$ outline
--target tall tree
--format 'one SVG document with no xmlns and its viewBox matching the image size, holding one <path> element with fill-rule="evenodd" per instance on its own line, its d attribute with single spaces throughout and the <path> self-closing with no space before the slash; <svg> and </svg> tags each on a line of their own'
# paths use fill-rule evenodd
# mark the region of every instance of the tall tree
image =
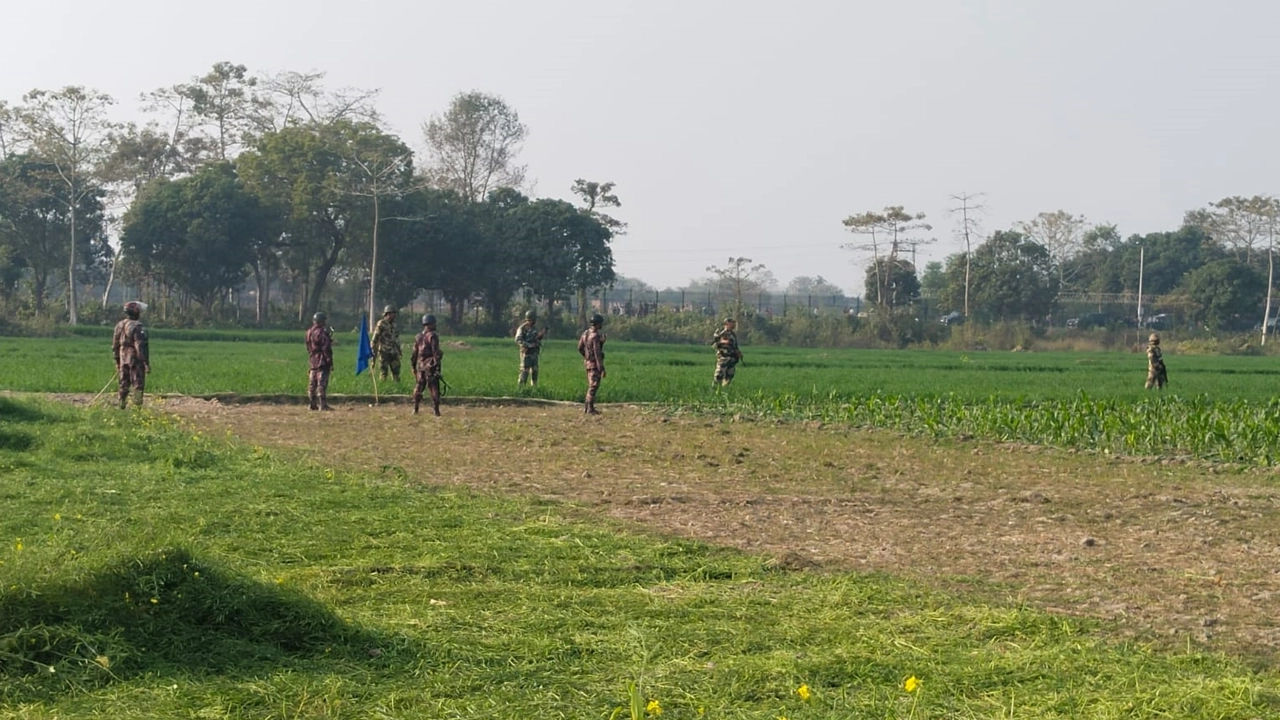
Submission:
<svg viewBox="0 0 1280 720">
<path fill-rule="evenodd" d="M 978 216 L 986 209 L 979 201 L 984 193 L 974 193 L 962 192 L 951 196 L 951 200 L 958 204 L 950 208 L 949 213 L 957 219 L 956 234 L 963 243 L 963 258 L 964 266 L 962 308 L 966 317 L 970 315 L 971 259 L 973 241 L 981 236 L 981 231 Z"/>
<path fill-rule="evenodd" d="M 259 102 L 253 106 L 255 133 L 277 132 L 293 125 L 326 125 L 344 121 L 381 126 L 382 120 L 375 103 L 379 91 L 351 88 L 331 90 L 324 85 L 325 72 L 283 71 L 259 81 Z"/>
<path fill-rule="evenodd" d="M 111 133 L 115 125 L 107 118 L 107 110 L 114 102 L 110 96 L 95 90 L 69 85 L 57 91 L 34 90 L 23 97 L 24 106 L 18 107 L 19 129 L 31 148 L 54 167 L 60 180 L 66 187 L 65 200 L 69 221 L 68 283 L 67 292 L 70 325 L 78 324 L 76 288 L 77 284 L 77 210 L 84 199 L 99 188 L 94 178 L 110 150 Z"/>
<path fill-rule="evenodd" d="M 1023 320 L 1038 319 L 1051 313 L 1057 302 L 1058 289 L 1056 273 L 1047 249 L 1015 231 L 999 231 L 975 249 L 969 262 L 972 276 L 971 307 L 975 316 L 993 321 Z M 949 257 L 946 269 L 947 285 L 942 301 L 954 308 L 963 301 L 966 258 L 964 252 Z"/>
<path fill-rule="evenodd" d="M 905 211 L 903 206 L 888 206 L 881 212 L 870 211 L 857 215 L 847 217 L 842 223 L 851 233 L 867 236 L 871 242 L 860 245 L 846 244 L 844 248 L 857 251 L 871 251 L 873 259 L 873 266 L 871 271 L 879 282 L 886 280 L 890 274 L 882 267 L 882 262 L 896 262 L 900 252 L 915 231 L 932 229 L 930 225 L 924 222 L 925 213 L 912 214 Z M 876 303 L 885 305 L 885 287 L 879 283 L 875 288 Z"/>
<path fill-rule="evenodd" d="M 408 151 L 400 140 L 371 125 L 343 120 L 327 124 L 296 125 L 263 135 L 255 149 L 243 153 L 236 164 L 247 186 L 279 215 L 284 232 L 282 243 L 283 260 L 303 288 L 299 304 L 299 319 L 316 311 L 334 268 L 346 253 L 367 255 L 371 248 L 363 243 L 372 213 L 367 201 L 352 191 L 367 186 L 368 176 L 351 158 L 379 153 L 384 157 L 397 157 Z"/>
<path fill-rule="evenodd" d="M 37 312 L 44 311 L 49 282 L 58 269 L 68 264 L 67 253 L 74 247 L 79 254 L 75 264 L 87 268 L 97 263 L 100 255 L 106 248 L 104 228 L 105 217 L 102 187 L 93 184 L 91 191 L 82 193 L 74 209 L 78 224 L 79 242 L 72 246 L 65 241 L 72 221 L 68 187 L 51 164 L 31 154 L 14 154 L 0 164 L 0 238 L 8 249 L 11 267 L 25 268 L 30 277 L 32 301 Z"/>
<path fill-rule="evenodd" d="M 601 211 L 600 208 L 621 207 L 620 200 L 614 191 L 616 184 L 611 181 L 601 183 L 578 178 L 570 189 L 581 201 L 584 213 L 610 232 L 604 249 L 608 250 L 607 243 L 609 238 L 625 234 L 627 224 Z M 590 282 L 589 278 L 598 274 L 617 278 L 612 272 L 612 253 L 608 251 L 608 262 L 609 270 L 605 274 L 602 264 L 594 270 L 581 273 L 579 285 L 577 289 L 578 324 L 581 328 L 587 325 L 586 308 L 586 296 L 591 287 L 597 287 L 608 283 L 597 282 L 590 286 L 583 283 Z M 605 255 L 598 256 L 603 260 Z"/>
<path fill-rule="evenodd" d="M 1059 286 L 1066 287 L 1077 278 L 1067 276 L 1069 267 L 1068 261 L 1082 250 L 1084 237 L 1087 227 L 1087 220 L 1082 216 L 1073 215 L 1062 210 L 1051 212 L 1042 212 L 1030 221 L 1017 223 L 1015 229 L 1047 249 L 1058 273 Z"/>
<path fill-rule="evenodd" d="M 1213 203 L 1207 208 L 1188 212 L 1184 224 L 1201 228 L 1215 241 L 1234 254 L 1238 262 L 1253 263 L 1256 248 L 1266 245 L 1273 230 L 1277 199 L 1271 196 L 1260 195 L 1252 197 L 1232 196 Z"/>
<path fill-rule="evenodd" d="M 456 94 L 447 110 L 424 123 L 423 130 L 430 156 L 429 176 L 438 187 L 452 190 L 472 202 L 480 202 L 486 199 L 491 191 L 499 187 L 520 188 L 524 183 L 525 167 L 515 162 L 528 131 L 515 109 L 498 96 L 475 91 Z"/>
<path fill-rule="evenodd" d="M 741 322 L 745 296 L 753 292 L 761 292 L 774 282 L 773 275 L 763 263 L 755 263 L 750 257 L 730 257 L 724 266 L 709 266 L 705 269 L 713 275 L 720 295 L 726 295 L 732 299 L 735 318 Z"/>
</svg>

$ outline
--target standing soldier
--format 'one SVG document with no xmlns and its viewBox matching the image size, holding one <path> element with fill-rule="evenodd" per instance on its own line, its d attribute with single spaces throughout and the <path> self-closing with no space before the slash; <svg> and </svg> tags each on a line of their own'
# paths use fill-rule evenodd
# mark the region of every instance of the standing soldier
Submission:
<svg viewBox="0 0 1280 720">
<path fill-rule="evenodd" d="M 113 334 L 112 348 L 118 375 L 119 401 L 121 410 L 126 407 L 131 388 L 134 392 L 135 406 L 142 407 L 146 373 L 150 373 L 148 339 L 145 329 L 140 321 L 140 314 L 146 305 L 137 301 L 129 301 L 124 306 L 125 318 L 116 323 Z"/>
<path fill-rule="evenodd" d="M 725 318 L 723 329 L 715 334 L 711 343 L 716 351 L 716 366 L 713 378 L 713 386 L 728 386 L 734 378 L 736 365 L 742 360 L 743 356 L 739 348 L 736 336 L 736 321 L 732 318 Z"/>
<path fill-rule="evenodd" d="M 602 378 L 606 377 L 604 345 L 606 339 L 601 330 L 604 320 L 603 316 L 597 313 L 592 316 L 590 320 L 591 327 L 581 335 L 578 345 L 578 352 L 583 356 L 588 385 L 585 398 L 584 412 L 590 414 L 599 414 L 593 405 Z"/>
<path fill-rule="evenodd" d="M 438 335 L 436 331 L 436 317 L 432 314 L 427 314 L 422 317 L 423 330 L 417 335 L 411 357 L 411 364 L 415 373 L 416 383 L 413 395 L 414 407 L 414 414 L 418 414 L 424 386 L 430 393 L 434 416 L 440 416 L 440 385 L 442 373 L 441 364 L 443 354 L 440 347 Z"/>
<path fill-rule="evenodd" d="M 1148 364 L 1148 373 L 1145 385 L 1146 389 L 1156 388 L 1162 390 L 1167 383 L 1167 371 L 1163 360 L 1159 335 L 1153 332 L 1149 337 L 1149 342 L 1147 350 Z"/>
<path fill-rule="evenodd" d="M 400 383 L 400 362 L 402 353 L 397 325 L 396 327 L 397 308 L 388 304 L 384 309 L 383 317 L 377 322 L 371 340 L 372 349 L 375 354 L 375 362 L 380 364 L 380 378 L 386 379 L 389 371 L 395 382 Z"/>
<path fill-rule="evenodd" d="M 527 379 L 533 387 L 537 387 L 538 377 L 539 358 L 541 347 L 541 342 L 546 332 L 545 327 L 541 332 L 536 329 L 537 314 L 532 309 L 525 313 L 525 320 L 517 329 L 515 336 L 515 341 L 520 350 L 520 369 L 518 379 L 518 385 L 523 385 Z"/>
<path fill-rule="evenodd" d="M 313 323 L 306 335 L 306 344 L 309 355 L 309 378 L 308 393 L 310 410 L 330 411 L 327 401 L 327 387 L 333 366 L 332 343 L 332 330 L 327 324 L 327 314 L 318 311 L 313 317 Z"/>
</svg>

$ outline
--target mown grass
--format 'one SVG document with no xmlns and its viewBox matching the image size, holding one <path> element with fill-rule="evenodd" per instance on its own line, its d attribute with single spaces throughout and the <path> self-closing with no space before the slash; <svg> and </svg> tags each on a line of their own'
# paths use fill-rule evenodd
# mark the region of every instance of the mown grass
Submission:
<svg viewBox="0 0 1280 720">
<path fill-rule="evenodd" d="M 1016 607 L 990 607 L 885 576 L 782 571 L 766 559 L 579 522 L 555 504 L 406 486 L 394 467 L 363 475 L 334 470 L 321 456 L 304 461 L 185 429 L 166 416 L 88 410 L 0 398 L 0 430 L 11 440 L 0 447 L 0 717 L 450 718 L 607 718 L 626 703 L 629 683 L 666 718 L 1255 718 L 1280 713 L 1280 676 L 1218 655 L 1159 652 L 1138 644 L 1108 642 L 1104 627 Z M 902 685 L 912 675 L 923 683 L 914 694 Z"/>
</svg>

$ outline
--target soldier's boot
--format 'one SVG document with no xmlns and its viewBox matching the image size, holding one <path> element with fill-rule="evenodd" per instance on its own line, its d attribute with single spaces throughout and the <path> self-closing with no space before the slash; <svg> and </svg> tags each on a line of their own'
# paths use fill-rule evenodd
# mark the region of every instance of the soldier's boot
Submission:
<svg viewBox="0 0 1280 720">
<path fill-rule="evenodd" d="M 316 393 L 309 391 L 308 396 L 308 400 L 309 410 L 314 411 L 318 410 L 318 404 L 317 397 Z"/>
<path fill-rule="evenodd" d="M 332 409 L 327 402 L 327 393 L 321 392 L 319 395 L 319 409 L 322 411 L 331 411 Z"/>
<path fill-rule="evenodd" d="M 519 373 L 517 382 L 518 386 L 523 386 L 528 378 L 528 373 L 526 370 L 522 369 Z"/>
<path fill-rule="evenodd" d="M 587 404 L 587 408 L 586 413 L 592 415 L 599 415 L 599 413 L 594 406 L 594 401 L 592 401 Z"/>
<path fill-rule="evenodd" d="M 438 389 L 432 388 L 431 391 L 431 395 L 433 414 L 436 416 L 440 416 L 440 395 Z"/>
<path fill-rule="evenodd" d="M 133 394 L 134 398 L 134 403 L 136 407 L 142 407 L 143 403 L 143 390 L 135 390 Z"/>
<path fill-rule="evenodd" d="M 413 397 L 413 411 L 415 415 L 419 414 L 421 401 L 421 396 L 415 393 Z"/>
<path fill-rule="evenodd" d="M 536 388 L 538 384 L 538 372 L 536 368 L 530 371 L 530 386 Z"/>
<path fill-rule="evenodd" d="M 126 409 L 128 400 L 128 391 L 123 391 L 123 390 L 118 393 L 119 405 L 120 409 Z"/>
</svg>

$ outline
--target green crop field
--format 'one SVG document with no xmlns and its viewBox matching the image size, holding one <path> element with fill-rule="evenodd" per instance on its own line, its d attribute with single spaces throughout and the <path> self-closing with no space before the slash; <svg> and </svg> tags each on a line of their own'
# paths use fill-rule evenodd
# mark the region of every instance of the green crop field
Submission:
<svg viewBox="0 0 1280 720">
<path fill-rule="evenodd" d="M 1138 399 L 1144 397 L 1145 357 L 1138 353 L 1023 353 L 863 350 L 817 350 L 749 346 L 730 394 L 736 397 L 795 395 L 800 396 L 932 395 L 951 394 L 967 400 L 1072 398 L 1083 392 L 1094 398 Z M 148 379 L 149 390 L 160 393 L 305 394 L 307 361 L 302 335 L 276 332 L 209 333 L 152 330 L 153 375 Z M 617 402 L 699 402 L 715 394 L 710 392 L 715 353 L 708 347 L 614 342 L 606 344 L 609 375 L 602 388 L 602 399 Z M 96 392 L 113 374 L 108 334 L 96 336 L 45 339 L 0 338 L 0 388 L 42 392 Z M 1280 388 L 1280 361 L 1265 357 L 1173 356 L 1167 357 L 1172 380 L 1170 393 L 1185 397 L 1207 396 L 1220 401 L 1268 399 Z M 517 353 L 513 341 L 497 338 L 445 338 L 445 375 L 455 395 L 495 397 L 516 394 Z M 584 386 L 580 360 L 572 340 L 549 340 L 543 355 L 538 398 L 579 400 Z M 354 375 L 357 336 L 350 333 L 335 335 L 335 369 L 330 387 L 333 393 L 373 393 L 369 375 Z M 382 385 L 383 392 L 407 393 L 411 385 L 407 372 L 401 385 Z"/>
<path fill-rule="evenodd" d="M 351 471 L 211 436 L 163 416 L 0 399 L 0 712 L 0 717 L 31 718 L 648 718 L 760 720 L 843 718 L 1212 718 L 1220 720 L 1274 717 L 1280 706 L 1280 676 L 1228 657 L 1111 640 L 1106 624 L 1056 616 L 1015 604 L 988 604 L 882 575 L 785 571 L 757 557 L 679 540 L 637 536 L 609 522 L 589 523 L 558 504 L 398 481 L 384 473 Z"/>
<path fill-rule="evenodd" d="M 1274 441 L 1280 434 L 1280 361 L 1265 357 L 1167 356 L 1172 386 L 1165 393 L 1144 392 L 1145 357 L 1137 353 L 1025 353 L 749 348 L 732 388 L 717 393 L 710 384 L 714 357 L 709 347 L 614 342 L 607 345 L 609 374 L 600 393 L 602 402 L 652 402 L 683 409 L 885 427 L 912 434 L 959 435 L 1134 454 L 1175 455 L 1260 465 L 1274 465 L 1280 453 Z M 153 331 L 150 392 L 196 395 L 219 393 L 304 395 L 307 360 L 300 333 L 229 332 Z M 453 397 L 526 397 L 578 401 L 584 388 L 580 359 L 571 340 L 550 340 L 543 354 L 540 386 L 535 390 L 516 388 L 517 356 L 513 342 L 502 338 L 445 338 L 445 376 Z M 96 393 L 114 377 L 105 328 L 94 328 L 77 337 L 46 339 L 0 339 L 0 388 L 20 391 Z M 370 374 L 355 376 L 356 333 L 337 335 L 331 393 L 369 395 L 374 391 Z M 407 394 L 413 386 L 407 370 L 400 384 L 382 382 L 380 394 Z"/>
</svg>

